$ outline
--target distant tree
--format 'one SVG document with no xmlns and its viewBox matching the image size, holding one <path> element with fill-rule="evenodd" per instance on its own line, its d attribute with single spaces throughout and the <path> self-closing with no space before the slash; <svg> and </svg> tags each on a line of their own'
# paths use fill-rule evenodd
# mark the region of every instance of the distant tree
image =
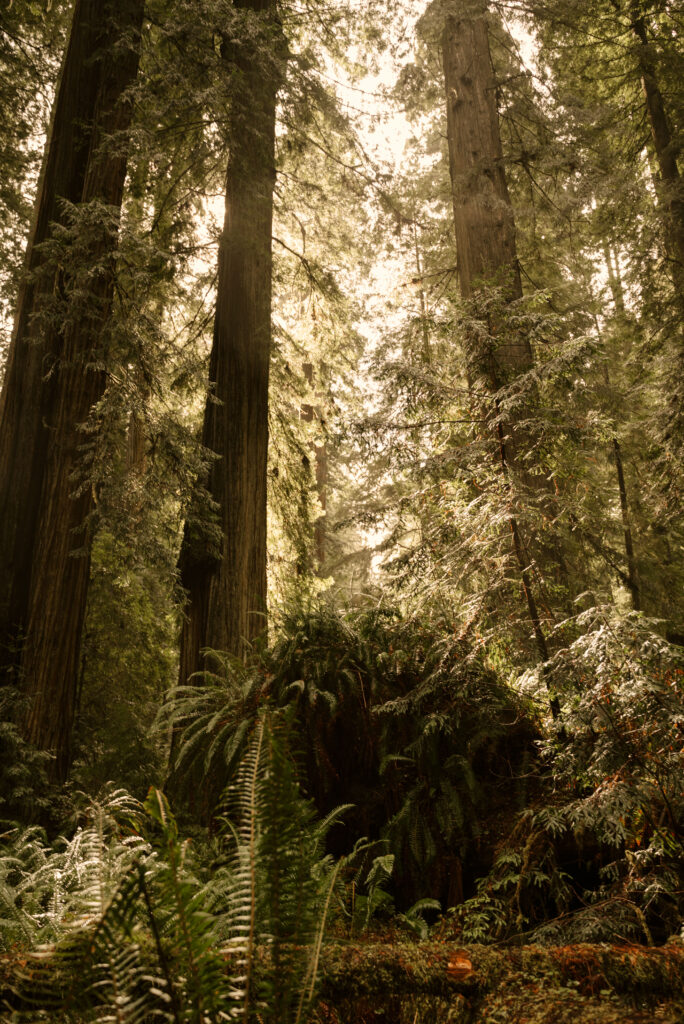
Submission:
<svg viewBox="0 0 684 1024">
<path fill-rule="evenodd" d="M 545 663 L 550 655 L 532 583 L 528 538 L 523 537 L 516 513 L 516 479 L 525 479 L 524 450 L 529 438 L 523 423 L 529 418 L 529 409 L 519 403 L 516 411 L 505 413 L 497 394 L 519 375 L 530 371 L 533 365 L 532 349 L 527 335 L 506 322 L 505 305 L 522 298 L 522 286 L 516 250 L 514 214 L 509 195 L 500 136 L 495 81 L 490 52 L 486 3 L 463 2 L 457 13 L 447 13 L 442 44 L 445 79 L 449 157 L 461 297 L 467 301 L 480 290 L 492 284 L 500 290 L 503 316 L 491 309 L 484 322 L 467 341 L 470 381 L 478 387 L 483 380 L 491 396 L 485 416 L 493 426 L 497 461 L 508 489 L 508 525 L 540 662 Z"/>
<path fill-rule="evenodd" d="M 680 613 L 682 516 L 684 373 L 682 238 L 684 215 L 681 153 L 684 106 L 684 63 L 680 46 L 681 13 L 675 4 L 653 0 L 613 0 L 609 3 L 535 0 L 526 7 L 538 44 L 538 64 L 548 96 L 552 130 L 555 137 L 554 168 L 564 168 L 567 201 L 564 230 L 546 220 L 540 245 L 582 252 L 585 265 L 585 310 L 590 313 L 602 355 L 594 377 L 604 413 L 610 409 L 612 438 L 607 438 L 614 471 L 608 490 L 618 492 L 625 556 L 616 553 L 605 514 L 577 526 L 596 553 L 612 564 L 636 608 L 671 619 Z M 593 273 L 605 281 L 606 289 L 597 288 Z"/>
<path fill-rule="evenodd" d="M 41 152 L 40 140 L 47 127 L 51 99 L 59 66 L 58 55 L 62 52 L 69 13 L 65 5 L 34 4 L 26 0 L 2 4 L 0 11 L 0 109 L 4 112 L 0 129 L 0 362 L 6 358 L 13 311 L 31 217 L 33 193 L 40 166 Z"/>
</svg>

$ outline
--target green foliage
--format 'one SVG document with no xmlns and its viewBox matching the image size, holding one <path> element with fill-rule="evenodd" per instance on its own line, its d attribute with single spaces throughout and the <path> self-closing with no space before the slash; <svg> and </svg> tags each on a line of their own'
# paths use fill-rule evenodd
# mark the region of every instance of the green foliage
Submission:
<svg viewBox="0 0 684 1024">
<path fill-rule="evenodd" d="M 46 820 L 59 800 L 56 788 L 50 786 L 48 779 L 50 758 L 47 753 L 34 750 L 22 736 L 21 721 L 26 709 L 26 702 L 18 690 L 10 686 L 0 688 L 0 821 L 9 824 L 21 819 L 28 821 Z"/>
<path fill-rule="evenodd" d="M 429 932 L 429 925 L 424 916 L 426 912 L 437 912 L 441 910 L 441 904 L 437 900 L 426 898 L 417 901 L 402 914 L 398 914 L 396 918 L 399 923 L 403 924 L 413 932 L 419 940 L 424 941 L 428 938 Z"/>
<path fill-rule="evenodd" d="M 41 133 L 45 131 L 49 115 L 49 106 L 58 70 L 58 54 L 64 40 L 68 15 L 65 5 L 44 3 L 33 0 L 18 0 L 3 5 L 0 15 L 0 106 L 5 113 L 0 131 L 0 320 L 0 360 L 4 357 L 10 332 L 9 327 L 22 265 L 23 253 L 31 217 L 31 201 L 40 166 Z"/>
<path fill-rule="evenodd" d="M 559 868 L 555 849 L 543 830 L 530 827 L 527 814 L 523 814 L 516 829 L 506 841 L 511 844 L 499 852 L 489 874 L 478 881 L 476 894 L 450 912 L 465 942 L 487 942 L 526 932 L 531 923 L 551 918 L 557 918 L 564 913 L 571 899 L 570 876 Z M 521 850 L 517 845 L 522 839 L 524 843 Z"/>
<path fill-rule="evenodd" d="M 0 932 L 3 951 L 16 946 L 25 949 L 51 945 L 72 930 L 87 927 L 104 913 L 117 888 L 144 844 L 135 830 L 141 823 L 141 806 L 122 791 L 110 790 L 101 799 L 84 808 L 80 822 L 71 838 L 61 837 L 49 845 L 43 831 L 34 826 L 24 830 L 14 828 L 4 832 L 1 864 L 3 912 Z"/>
<path fill-rule="evenodd" d="M 413 33 L 416 9 L 349 6 L 280 5 L 289 51 L 279 97 L 275 198 L 269 472 L 271 591 L 293 603 L 271 617 L 271 638 L 243 664 L 214 651 L 209 671 L 159 705 L 176 675 L 176 563 L 182 523 L 206 560 L 219 549 L 214 505 L 201 485 L 211 461 L 197 435 L 206 389 L 221 195 L 237 81 L 233 55 L 248 38 L 259 63 L 281 60 L 244 6 L 227 0 L 153 0 L 147 5 L 127 185 L 121 216 L 98 203 L 73 207 L 43 254 L 65 280 L 46 300 L 34 327 L 78 322 L 93 274 L 114 273 L 115 297 L 96 355 L 108 388 L 83 429 L 83 463 L 72 485 L 94 493 L 92 575 L 77 704 L 74 783 L 95 794 L 109 779 L 139 795 L 160 778 L 171 746 L 170 794 L 185 800 L 181 828 L 157 789 L 143 807 L 116 790 L 84 812 L 73 838 L 50 844 L 41 832 L 4 826 L 0 887 L 2 950 L 48 947 L 44 967 L 32 960 L 23 994 L 93 1019 L 219 1020 L 222 1014 L 287 1021 L 303 1020 L 311 1001 L 325 913 L 332 908 L 352 937 L 388 914 L 424 938 L 436 896 L 455 907 L 447 926 L 466 941 L 662 940 L 680 931 L 683 909 L 682 652 L 661 634 L 681 639 L 682 551 L 680 269 L 666 212 L 678 192 L 662 180 L 642 86 L 644 58 L 663 96 L 675 162 L 681 152 L 681 25 L 673 3 L 534 0 L 515 11 L 534 32 L 535 66 L 526 68 L 506 20 L 511 7 L 490 4 L 489 23 L 505 167 L 525 295 L 513 304 L 493 285 L 465 303 L 458 297 L 439 42 L 448 5 L 430 4 Z M 0 11 L 0 101 L 13 114 L 0 124 L 0 317 L 14 302 L 40 147 L 69 5 L 14 0 Z M 47 787 L 49 755 L 28 749 L 21 692 L 0 692 L 0 817 L 54 824 L 76 811 L 72 792 Z M 363 75 L 388 51 L 398 60 L 392 114 L 406 113 L 410 135 L 394 175 L 356 126 L 376 122 Z M 550 658 L 541 666 L 511 537 L 511 516 L 518 522 Z M 492 389 L 487 370 L 510 337 L 530 341 L 534 367 Z M 501 472 L 499 435 L 518 417 L 524 442 L 508 478 Z M 215 828 L 207 843 L 181 840 L 188 812 Z M 118 235 L 117 263 L 92 261 L 97 242 Z M 548 719 L 548 686 L 560 704 L 556 720 Z M 345 591 L 362 610 L 341 610 Z M 334 865 L 325 851 L 356 856 Z"/>
<path fill-rule="evenodd" d="M 373 858 L 370 868 L 366 873 L 367 858 L 362 857 L 359 867 L 352 878 L 347 880 L 345 905 L 343 908 L 349 919 L 349 934 L 350 938 L 366 931 L 374 917 L 383 914 L 388 915 L 395 905 L 392 896 L 386 889 L 393 872 L 395 859 L 393 854 L 382 854 Z"/>
<path fill-rule="evenodd" d="M 525 933 L 538 942 L 559 943 L 578 941 L 661 941 L 681 930 L 682 911 L 684 805 L 681 774 L 682 682 L 684 675 L 682 649 L 667 642 L 656 630 L 657 624 L 637 615 L 620 615 L 611 607 L 590 609 L 559 627 L 567 641 L 548 665 L 561 699 L 561 712 L 551 726 L 543 747 L 548 789 L 518 819 L 502 846 L 489 874 L 478 882 L 476 895 L 452 911 L 466 941 L 485 941 Z"/>
<path fill-rule="evenodd" d="M 334 829 L 331 850 L 347 853 L 358 838 L 387 839 L 402 903 L 408 905 L 419 897 L 448 894 L 479 833 L 479 815 L 487 800 L 495 799 L 496 773 L 511 773 L 510 763 L 523 757 L 534 736 L 533 724 L 518 719 L 522 709 L 512 692 L 502 685 L 461 638 L 445 631 L 445 623 L 402 617 L 398 610 L 384 609 L 342 615 L 324 603 L 291 609 L 281 618 L 279 637 L 249 670 L 227 663 L 228 695 L 220 677 L 208 686 L 177 691 L 163 713 L 181 731 L 175 771 L 187 774 L 193 760 L 215 784 L 235 758 L 248 728 L 247 723 L 264 700 L 291 709 L 304 786 L 323 815 L 345 801 L 352 802 L 344 830 Z"/>
<path fill-rule="evenodd" d="M 573 812 L 573 827 L 582 828 L 588 818 L 594 829 L 601 820 L 599 839 L 617 847 L 641 829 L 645 838 L 654 839 L 659 833 L 679 842 L 684 814 L 684 795 L 680 763 L 682 726 L 684 722 L 684 651 L 657 632 L 657 623 L 634 614 L 621 616 L 613 607 L 591 609 L 559 628 L 567 642 L 551 661 L 551 670 L 559 683 L 562 678 L 566 701 L 562 718 L 556 724 L 556 737 L 549 740 L 549 754 L 554 747 L 554 772 L 558 780 L 590 792 L 590 797 L 577 799 Z"/>
<path fill-rule="evenodd" d="M 7 833 L 0 862 L 1 949 L 26 949 L 28 957 L 19 992 L 22 1010 L 69 1012 L 91 1021 L 115 1020 L 129 1024 L 153 1017 L 178 1023 L 232 1019 L 304 1022 L 314 997 L 323 932 L 341 867 L 323 852 L 324 838 L 340 811 L 318 823 L 310 804 L 300 797 L 282 720 L 264 713 L 255 725 L 254 735 L 225 801 L 229 813 L 212 845 L 214 861 L 210 872 L 180 833 L 164 794 L 152 788 L 143 806 L 119 790 L 90 806 L 74 836 L 48 847 L 37 829 Z"/>
<path fill-rule="evenodd" d="M 72 774 L 75 785 L 95 794 L 110 780 L 142 798 L 151 782 L 161 780 L 165 768 L 166 746 L 150 733 L 162 696 L 177 672 L 175 644 L 176 620 L 172 612 L 172 564 L 128 543 L 117 533 L 101 528 L 94 543 L 92 575 L 83 645 L 74 768 Z"/>
</svg>

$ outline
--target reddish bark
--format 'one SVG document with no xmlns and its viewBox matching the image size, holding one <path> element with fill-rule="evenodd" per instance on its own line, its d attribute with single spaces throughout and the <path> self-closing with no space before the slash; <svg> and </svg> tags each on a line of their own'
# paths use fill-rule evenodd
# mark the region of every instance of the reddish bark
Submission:
<svg viewBox="0 0 684 1024">
<path fill-rule="evenodd" d="M 203 444 L 214 456 L 205 486 L 216 510 L 216 537 L 203 526 L 186 523 L 180 561 L 181 580 L 187 595 L 186 617 L 181 635 L 180 684 L 205 666 L 201 652 L 206 648 L 225 651 L 244 659 L 251 643 L 266 626 L 266 526 L 269 368 L 271 337 L 271 245 L 274 172 L 275 112 L 278 77 L 276 58 L 265 59 L 265 46 L 274 46 L 279 33 L 274 0 L 243 0 L 237 5 L 260 20 L 260 32 L 249 34 L 226 59 L 234 62 L 236 83 L 230 113 L 225 218 L 219 253 L 217 300 L 209 377 L 209 394 L 204 415 Z"/>
<path fill-rule="evenodd" d="M 113 292 L 114 255 L 117 241 L 116 213 L 121 204 L 126 168 L 126 133 L 133 110 L 125 95 L 137 73 L 144 0 L 77 0 L 55 102 L 27 255 L 27 275 L 20 289 L 6 376 L 0 404 L 0 679 L 20 682 L 30 701 L 24 730 L 32 745 L 55 753 L 56 775 L 63 780 L 68 772 L 82 624 L 87 593 L 90 543 L 87 521 L 94 501 L 82 460 L 83 425 L 103 392 L 106 328 Z M 64 260 L 52 265 L 40 245 L 55 238 L 55 225 L 69 226 L 69 213 L 64 200 L 82 210 L 109 207 L 76 258 L 90 266 L 91 275 L 81 274 L 79 298 L 69 293 L 78 269 Z M 49 314 L 49 302 L 54 295 L 63 301 L 59 318 Z"/>
<path fill-rule="evenodd" d="M 442 39 L 445 80 L 449 155 L 460 290 L 466 301 L 487 284 L 501 287 L 504 305 L 523 296 L 516 251 L 514 215 L 508 190 L 500 136 L 495 81 L 490 52 L 486 1 L 464 2 L 460 12 L 448 14 Z M 504 323 L 488 325 L 494 343 L 490 352 L 472 344 L 469 356 L 472 365 L 481 367 L 492 395 L 505 384 L 533 366 L 532 352 L 527 337 Z M 496 451 L 502 474 L 512 499 L 516 489 L 511 472 L 530 486 L 520 457 L 530 439 L 511 416 L 504 426 L 498 401 L 494 399 Z M 531 583 L 529 563 L 517 518 L 512 513 L 509 519 L 512 543 L 540 663 L 548 661 L 549 651 Z M 555 715 L 559 707 L 554 699 L 551 704 Z"/>
</svg>

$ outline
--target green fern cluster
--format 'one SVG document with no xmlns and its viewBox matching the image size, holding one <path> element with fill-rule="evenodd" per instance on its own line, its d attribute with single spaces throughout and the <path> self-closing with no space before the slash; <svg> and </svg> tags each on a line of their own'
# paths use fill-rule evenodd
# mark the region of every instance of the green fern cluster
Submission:
<svg viewBox="0 0 684 1024">
<path fill-rule="evenodd" d="M 55 811 L 55 799 L 58 795 L 56 786 L 50 784 L 48 776 L 49 754 L 36 750 L 26 742 L 19 725 L 26 712 L 26 699 L 18 687 L 4 685 L 0 690 L 0 827 L 17 819 L 28 821 L 45 821 L 59 816 Z"/>
<path fill-rule="evenodd" d="M 345 816 L 345 828 L 335 829 L 330 838 L 332 851 L 345 855 L 359 838 L 386 839 L 395 858 L 395 879 L 405 906 L 427 895 L 453 901 L 459 896 L 462 862 L 474 853 L 484 807 L 494 800 L 510 802 L 513 772 L 532 744 L 535 730 L 521 703 L 445 623 L 403 617 L 395 608 L 344 614 L 323 603 L 286 610 L 278 624 L 277 640 L 249 670 L 224 662 L 225 674 L 177 693 L 164 712 L 182 734 L 177 750 L 176 773 L 193 778 L 193 762 L 211 780 L 222 779 L 236 758 L 263 701 L 292 711 L 303 785 L 321 815 L 346 802 L 354 806 Z M 508 793 L 501 793 L 500 779 L 508 780 Z"/>
<path fill-rule="evenodd" d="M 264 711 L 257 719 L 247 754 L 242 760 L 235 783 L 229 787 L 225 797 L 226 825 L 224 860 L 208 887 L 215 894 L 219 906 L 228 894 L 227 944 L 244 980 L 242 1003 L 246 1019 L 255 1006 L 261 1019 L 287 1024 L 304 1020 L 314 996 L 318 962 L 325 927 L 342 862 L 335 863 L 324 851 L 326 835 L 345 807 L 337 808 L 320 822 L 311 803 L 300 796 L 296 768 L 289 751 L 287 720 L 281 715 Z M 248 906 L 240 897 L 248 893 Z"/>
<path fill-rule="evenodd" d="M 92 807 L 74 837 L 49 848 L 36 830 L 8 835 L 0 862 L 0 897 L 3 909 L 0 931 L 1 948 L 27 950 L 26 966 L 15 987 L 16 1021 L 33 1020 L 49 1014 L 52 1019 L 139 1024 L 153 1019 L 180 1024 L 216 1024 L 225 1020 L 277 1021 L 281 1024 L 303 1024 L 313 1001 L 324 926 L 341 866 L 322 853 L 326 833 L 335 817 L 317 823 L 310 805 L 300 797 L 283 727 L 277 716 L 263 713 L 255 724 L 252 740 L 226 798 L 226 816 L 213 845 L 214 862 L 209 872 L 189 841 L 182 839 L 165 795 L 153 788 L 143 806 L 119 791 Z"/>
</svg>

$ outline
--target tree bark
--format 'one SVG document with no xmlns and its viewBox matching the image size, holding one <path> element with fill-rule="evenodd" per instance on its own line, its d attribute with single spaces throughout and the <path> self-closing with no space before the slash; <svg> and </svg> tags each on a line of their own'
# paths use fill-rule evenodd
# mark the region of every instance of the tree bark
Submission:
<svg viewBox="0 0 684 1024">
<path fill-rule="evenodd" d="M 253 18 L 242 42 L 223 55 L 234 67 L 235 88 L 229 116 L 230 153 L 227 167 L 225 220 L 219 249 L 217 298 L 207 400 L 203 428 L 203 444 L 213 456 L 204 490 L 215 513 L 214 527 L 199 515 L 186 523 L 179 564 L 182 585 L 187 593 L 186 616 L 182 630 L 179 680 L 182 685 L 204 666 L 203 649 L 221 650 L 244 659 L 252 642 L 266 627 L 268 390 L 271 335 L 271 254 L 276 98 L 278 86 L 277 62 L 273 52 L 280 30 L 274 0 L 241 0 L 235 5 Z"/>
<path fill-rule="evenodd" d="M 500 285 L 507 300 L 512 301 L 523 296 L 516 251 L 514 216 L 508 191 L 500 137 L 495 82 L 490 53 L 485 2 L 464 0 L 462 15 L 448 15 L 443 36 L 443 54 L 446 94 L 448 142 L 460 289 L 463 299 L 469 299 L 484 283 Z M 499 388 L 510 375 L 532 367 L 532 352 L 526 337 L 503 337 L 493 356 L 493 383 Z"/>
<path fill-rule="evenodd" d="M 4 388 L 0 400 L 0 680 L 20 682 L 30 700 L 24 733 L 33 746 L 54 752 L 57 777 L 63 780 L 68 772 L 81 634 L 88 583 L 90 540 L 88 518 L 94 504 L 81 453 L 84 442 L 83 425 L 105 388 L 106 325 L 111 306 L 118 219 L 126 170 L 126 135 L 133 109 L 125 96 L 137 73 L 144 0 L 77 0 L 56 98 L 27 255 L 27 273 L 20 290 Z M 55 225 L 69 229 L 69 212 L 64 202 L 77 205 L 76 218 L 90 210 L 89 236 L 76 239 L 80 251 L 52 263 L 40 245 L 55 239 Z M 53 295 L 62 302 L 59 318 L 47 308 Z"/>
<path fill-rule="evenodd" d="M 326 554 L 326 517 L 328 470 L 328 461 L 327 446 L 325 442 L 313 445 L 315 464 L 315 480 L 316 490 L 322 514 L 318 516 L 314 522 L 313 550 L 315 571 L 322 572 Z M 300 419 L 305 422 L 313 422 L 315 416 L 321 421 L 321 409 L 305 402 L 300 411 Z M 313 385 L 314 379 L 314 365 L 308 362 L 303 364 L 304 375 L 309 385 Z M 302 566 L 302 572 L 310 571 L 311 566 Z"/>
<path fill-rule="evenodd" d="M 649 51 L 649 41 L 645 19 L 639 8 L 638 3 L 632 0 L 630 9 L 631 27 L 638 44 L 637 59 L 656 159 L 660 176 L 660 196 L 664 211 L 666 245 L 673 265 L 673 275 L 675 286 L 680 292 L 684 284 L 684 198 L 680 173 L 677 162 L 677 153 L 658 80 L 657 69 Z"/>
<path fill-rule="evenodd" d="M 684 189 L 677 161 L 678 152 L 672 134 L 658 78 L 656 65 L 649 50 L 649 40 L 646 21 L 637 0 L 631 0 L 629 10 L 632 31 L 638 43 L 637 61 L 660 179 L 655 182 L 664 231 L 664 245 L 670 266 L 674 288 L 674 301 L 679 312 L 680 322 L 675 329 L 676 347 L 674 354 L 674 366 L 670 373 L 666 440 L 670 442 L 675 464 L 680 471 L 682 466 L 682 444 L 684 440 L 684 333 L 680 317 L 684 314 Z M 675 505 L 681 498 L 679 474 L 668 468 Z"/>
<path fill-rule="evenodd" d="M 490 52 L 485 0 L 462 0 L 460 12 L 447 15 L 442 41 L 446 96 L 448 144 L 460 291 L 466 301 L 486 286 L 500 287 L 504 305 L 523 296 L 516 250 L 514 214 L 509 197 L 500 136 L 495 81 Z M 533 367 L 533 356 L 527 337 L 504 324 L 489 323 L 488 334 L 496 340 L 490 352 L 483 353 L 475 342 L 469 355 L 471 364 L 480 368 L 493 395 L 509 381 Z M 514 420 L 503 424 L 498 401 L 494 398 L 496 455 L 511 500 L 516 492 L 511 472 L 524 479 L 526 475 L 519 456 L 528 440 Z M 547 642 L 531 584 L 531 575 L 518 521 L 512 511 L 509 520 L 513 552 L 518 568 L 540 664 L 548 660 Z M 551 702 L 554 715 L 559 711 L 556 699 Z"/>
</svg>

